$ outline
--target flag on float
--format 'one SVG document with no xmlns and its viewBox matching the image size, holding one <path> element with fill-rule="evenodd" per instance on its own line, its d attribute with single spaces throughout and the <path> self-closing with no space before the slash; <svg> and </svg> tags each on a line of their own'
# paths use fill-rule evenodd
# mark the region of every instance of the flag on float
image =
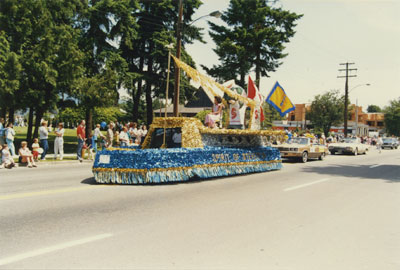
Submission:
<svg viewBox="0 0 400 270">
<path fill-rule="evenodd" d="M 266 100 L 266 102 L 273 106 L 280 114 L 282 116 L 283 116 L 291 111 L 295 110 L 295 107 L 286 94 L 284 90 L 281 85 L 277 82 L 276 83 L 269 94 Z"/>
<path fill-rule="evenodd" d="M 261 94 L 259 92 L 256 86 L 252 80 L 250 76 L 248 78 L 248 86 L 247 97 L 253 99 L 256 103 L 258 108 L 255 108 L 255 116 L 257 120 L 258 114 L 260 114 L 260 122 L 264 121 L 264 116 L 262 106 L 263 102 L 263 98 Z"/>
</svg>

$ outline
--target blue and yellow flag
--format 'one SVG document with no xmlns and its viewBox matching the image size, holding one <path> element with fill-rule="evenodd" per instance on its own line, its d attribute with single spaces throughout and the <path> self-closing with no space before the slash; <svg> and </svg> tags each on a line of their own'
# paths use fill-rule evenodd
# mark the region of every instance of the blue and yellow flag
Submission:
<svg viewBox="0 0 400 270">
<path fill-rule="evenodd" d="M 289 112 L 295 110 L 295 107 L 287 96 L 284 90 L 279 84 L 277 81 L 276 83 L 269 94 L 266 100 L 266 102 L 273 106 L 280 114 L 282 116 L 283 116 Z"/>
</svg>

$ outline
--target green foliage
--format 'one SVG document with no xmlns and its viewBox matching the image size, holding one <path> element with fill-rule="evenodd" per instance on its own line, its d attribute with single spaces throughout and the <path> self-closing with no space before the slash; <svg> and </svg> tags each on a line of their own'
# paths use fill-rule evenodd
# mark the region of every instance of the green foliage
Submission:
<svg viewBox="0 0 400 270">
<path fill-rule="evenodd" d="M 314 126 L 315 130 L 324 132 L 325 136 L 328 136 L 329 131 L 332 125 L 337 125 L 343 122 L 344 106 L 344 97 L 340 96 L 338 91 L 334 90 L 321 95 L 317 95 L 312 102 L 310 110 L 307 116 L 311 121 Z"/>
<path fill-rule="evenodd" d="M 272 127 L 273 121 L 282 120 L 286 117 L 281 117 L 278 111 L 269 104 L 265 102 L 263 105 L 264 116 L 265 118 L 263 122 L 262 121 L 261 126 L 263 129 Z"/>
<path fill-rule="evenodd" d="M 112 121 L 114 122 L 123 120 L 124 115 L 118 107 L 100 107 L 94 109 L 93 118 L 93 124 L 92 128 L 94 128 L 95 124 L 100 123 L 104 121 L 108 123 Z M 57 121 L 71 124 L 79 123 L 83 119 L 85 118 L 85 110 L 82 108 L 76 107 L 78 108 L 67 108 L 59 112 L 56 119 Z"/>
<path fill-rule="evenodd" d="M 390 105 L 386 107 L 384 111 L 385 113 L 385 118 L 384 120 L 387 132 L 390 135 L 400 136 L 400 97 L 398 100 L 394 100 L 390 101 Z"/>
<path fill-rule="evenodd" d="M 367 108 L 367 112 L 369 113 L 382 112 L 382 110 L 379 106 L 375 105 L 369 105 Z"/>
<path fill-rule="evenodd" d="M 196 114 L 195 118 L 199 119 L 202 123 L 204 123 L 206 115 L 210 113 L 212 111 L 210 110 L 204 110 Z"/>
</svg>

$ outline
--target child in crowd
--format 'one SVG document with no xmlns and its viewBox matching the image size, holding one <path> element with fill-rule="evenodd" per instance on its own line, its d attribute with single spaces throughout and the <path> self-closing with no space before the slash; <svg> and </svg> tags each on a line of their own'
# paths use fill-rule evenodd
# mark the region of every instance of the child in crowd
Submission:
<svg viewBox="0 0 400 270">
<path fill-rule="evenodd" d="M 7 144 L 5 144 L 3 145 L 2 154 L 2 166 L 4 166 L 6 168 L 10 169 L 16 166 L 16 165 L 12 157 L 9 149 Z"/>
<path fill-rule="evenodd" d="M 22 141 L 21 143 L 21 147 L 19 150 L 19 154 L 22 163 L 27 163 L 29 168 L 36 167 L 37 167 L 34 160 L 33 155 L 27 146 L 27 142 L 26 141 Z"/>
<path fill-rule="evenodd" d="M 36 138 L 34 138 L 32 145 L 32 153 L 34 161 L 38 161 L 39 151 L 40 146 L 38 142 L 38 139 Z"/>
</svg>

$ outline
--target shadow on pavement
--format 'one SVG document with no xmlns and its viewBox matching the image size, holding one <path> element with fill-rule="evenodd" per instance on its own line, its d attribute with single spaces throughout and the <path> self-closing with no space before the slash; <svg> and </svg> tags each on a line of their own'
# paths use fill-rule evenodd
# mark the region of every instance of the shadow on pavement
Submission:
<svg viewBox="0 0 400 270">
<path fill-rule="evenodd" d="M 98 185 L 98 182 L 97 184 L 94 177 L 89 177 L 91 178 L 87 178 L 81 181 L 82 184 L 94 185 Z"/>
<path fill-rule="evenodd" d="M 400 183 L 400 165 L 383 165 L 371 168 L 372 165 L 329 165 L 331 166 L 317 167 L 306 167 L 301 170 L 308 173 L 315 173 L 323 175 L 338 176 L 360 178 L 368 179 L 385 180 L 392 183 Z"/>
</svg>

